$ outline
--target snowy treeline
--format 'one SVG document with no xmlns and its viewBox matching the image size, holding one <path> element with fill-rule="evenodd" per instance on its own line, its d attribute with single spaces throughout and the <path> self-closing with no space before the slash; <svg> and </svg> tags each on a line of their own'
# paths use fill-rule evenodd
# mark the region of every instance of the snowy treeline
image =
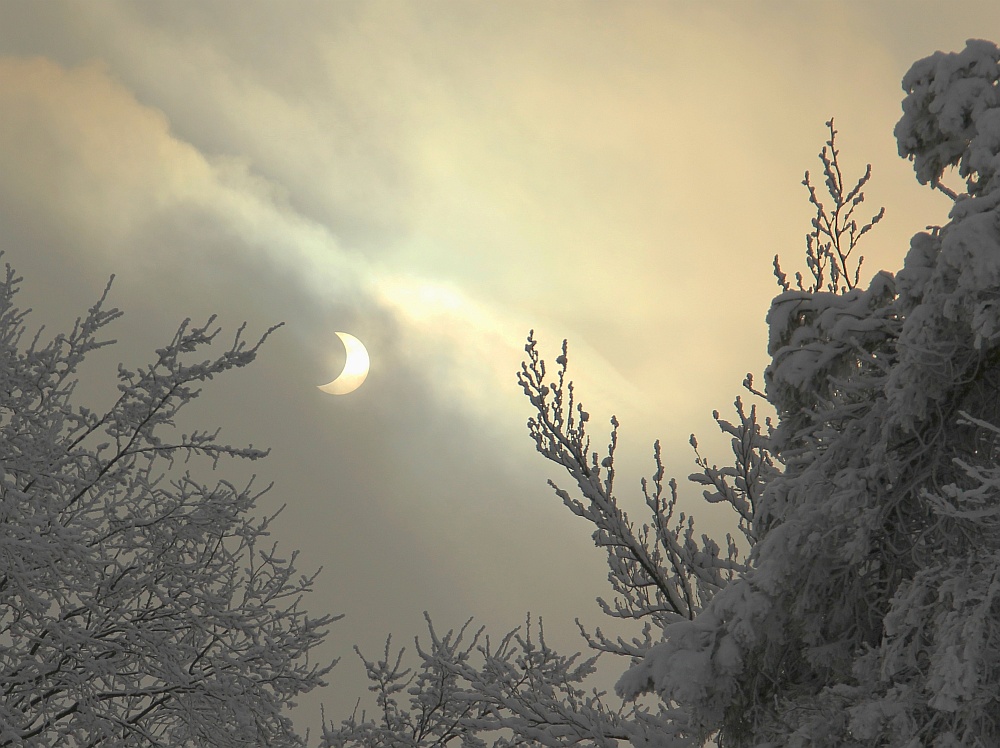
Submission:
<svg viewBox="0 0 1000 748">
<path fill-rule="evenodd" d="M 805 271 L 790 281 L 775 258 L 779 292 L 768 311 L 770 363 L 762 393 L 747 376 L 748 398 L 764 398 L 778 415 L 776 423 L 759 422 L 756 406 L 737 398 L 733 420 L 715 417 L 733 445 L 730 465 L 715 467 L 696 450 L 695 482 L 706 500 L 732 509 L 733 537 L 707 538 L 678 508 L 678 484 L 666 477 L 657 444 L 652 477 L 640 486 L 648 521 L 637 525 L 622 508 L 614 475 L 618 424 L 613 417 L 609 445 L 598 451 L 588 435 L 591 420 L 569 381 L 566 344 L 550 370 L 530 335 L 518 380 L 535 411 L 528 428 L 539 452 L 568 475 L 552 487 L 569 510 L 592 525 L 594 542 L 607 554 L 613 598 L 598 601 L 616 629 L 581 632 L 591 650 L 622 662 L 616 697 L 587 688 L 595 660 L 553 651 L 535 621 L 497 639 L 468 627 L 442 634 L 431 625 L 411 670 L 388 643 L 381 659 L 365 660 L 377 708 L 323 728 L 322 747 L 573 746 L 664 748 L 702 746 L 1000 746 L 1000 195 L 1000 48 L 972 40 L 961 54 L 938 53 L 915 64 L 904 78 L 904 115 L 895 129 L 901 155 L 913 161 L 918 180 L 955 200 L 948 224 L 914 235 L 901 272 L 879 273 L 863 288 L 855 248 L 883 215 L 860 218 L 870 169 L 852 186 L 840 172 L 834 127 L 822 152 L 824 199 L 807 175 L 805 186 L 817 214 L 807 239 Z M 258 348 L 241 339 L 214 360 L 191 360 L 217 333 L 186 322 L 146 368 L 119 370 L 119 397 L 107 411 L 95 412 L 74 403 L 75 372 L 119 313 L 100 300 L 70 333 L 46 341 L 26 334 L 26 312 L 16 305 L 17 278 L 9 269 L 0 289 L 0 746 L 302 745 L 284 711 L 298 695 L 320 685 L 329 668 L 308 662 L 333 617 L 309 618 L 300 601 L 314 583 L 266 540 L 272 516 L 254 520 L 255 488 L 200 480 L 176 458 L 258 459 L 263 451 L 220 445 L 214 432 L 175 433 L 174 419 L 206 380 L 252 362 Z M 941 181 L 955 167 L 961 188 Z"/>
</svg>

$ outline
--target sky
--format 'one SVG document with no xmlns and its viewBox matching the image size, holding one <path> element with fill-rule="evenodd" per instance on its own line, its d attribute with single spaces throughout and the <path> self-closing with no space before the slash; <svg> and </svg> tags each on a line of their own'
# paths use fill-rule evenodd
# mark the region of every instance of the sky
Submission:
<svg viewBox="0 0 1000 748">
<path fill-rule="evenodd" d="M 327 688 L 302 700 L 296 724 L 318 731 L 320 702 L 334 721 L 348 715 L 367 684 L 352 645 L 377 656 L 388 634 L 403 645 L 424 631 L 423 610 L 443 630 L 472 617 L 498 635 L 540 614 L 551 642 L 571 651 L 583 647 L 572 621 L 602 622 L 594 597 L 607 594 L 606 567 L 585 522 L 571 515 L 545 484 L 560 473 L 536 454 L 524 425 L 532 410 L 514 380 L 531 328 L 549 361 L 568 338 L 571 376 L 589 412 L 595 444 L 603 444 L 612 412 L 621 420 L 618 487 L 625 508 L 640 519 L 639 477 L 652 472 L 651 442 L 661 439 L 668 473 L 682 479 L 694 469 L 688 436 L 696 432 L 708 458 L 721 463 L 727 451 L 710 414 L 729 411 L 747 371 L 760 377 L 767 362 L 765 314 L 776 288 L 771 258 L 780 253 L 786 270 L 800 270 L 811 212 L 801 180 L 807 168 L 817 175 L 827 119 L 835 116 L 842 162 L 851 178 L 873 167 L 866 205 L 887 215 L 866 240 L 863 276 L 900 269 L 912 233 L 947 220 L 948 199 L 917 184 L 891 134 L 900 113 L 901 77 L 914 61 L 937 50 L 960 51 L 968 37 L 998 38 L 1000 8 L 994 2 L 641 2 L 314 2 L 28 3 L 0 0 L 0 251 L 24 278 L 21 299 L 35 325 L 63 331 L 96 300 L 113 273 L 111 302 L 126 313 L 111 330 L 119 342 L 81 369 L 81 397 L 107 405 L 115 394 L 114 364 L 144 364 L 184 320 L 217 315 L 227 341 L 244 320 L 251 336 L 284 321 L 251 367 L 208 384 L 188 417 L 232 443 L 271 447 L 271 457 L 252 468 L 274 486 L 261 511 L 286 506 L 272 534 L 307 569 L 323 568 L 307 609 L 342 614 L 321 654 L 341 658 Z M 372 370 L 363 386 L 347 396 L 326 395 L 315 387 L 336 377 L 346 356 L 335 331 L 356 335 L 369 349 Z M 706 530 L 725 535 L 727 517 L 699 504 L 700 491 L 690 486 L 682 497 Z M 245 465 L 218 468 L 240 476 Z"/>
</svg>

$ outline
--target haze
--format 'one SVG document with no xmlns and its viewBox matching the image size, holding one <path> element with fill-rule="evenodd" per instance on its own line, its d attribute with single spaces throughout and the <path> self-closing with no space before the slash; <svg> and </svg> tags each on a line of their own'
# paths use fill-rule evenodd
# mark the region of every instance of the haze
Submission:
<svg viewBox="0 0 1000 748">
<path fill-rule="evenodd" d="M 669 471 L 682 480 L 691 470 L 690 432 L 724 460 L 711 411 L 728 409 L 747 371 L 759 374 L 766 362 L 764 316 L 775 287 L 770 261 L 779 252 L 787 269 L 799 269 L 811 211 L 801 181 L 827 136 L 824 121 L 836 116 L 843 161 L 855 179 L 872 162 L 869 204 L 888 213 L 864 248 L 866 278 L 879 269 L 898 270 L 911 234 L 946 219 L 948 200 L 917 185 L 891 137 L 901 98 L 899 80 L 914 60 L 1000 28 L 1000 10 L 990 2 L 497 3 L 299 2 L 2 3 L 0 48 L 0 250 L 25 278 L 22 300 L 52 332 L 68 328 L 116 273 L 111 300 L 127 313 L 114 330 L 120 342 L 82 372 L 81 394 L 99 403 L 114 396 L 113 364 L 145 362 L 183 320 L 218 313 L 227 338 L 245 319 L 252 334 L 285 321 L 251 369 L 207 386 L 196 413 L 199 426 L 221 426 L 228 441 L 272 447 L 260 477 L 275 483 L 265 509 L 287 504 L 274 538 L 307 568 L 325 567 L 309 609 L 346 613 L 330 636 L 327 655 L 343 657 L 329 688 L 302 705 L 300 725 L 318 727 L 321 700 L 333 720 L 348 714 L 367 685 L 351 644 L 375 655 L 391 631 L 402 644 L 423 631 L 422 610 L 445 629 L 472 617 L 499 633 L 541 614 L 551 641 L 579 649 L 573 618 L 597 623 L 606 570 L 583 522 L 575 521 L 544 484 L 554 474 L 534 451 L 523 426 L 530 411 L 514 380 L 528 330 L 534 328 L 551 360 L 568 337 L 571 369 L 599 440 L 612 413 L 623 423 L 619 485 L 623 494 L 648 470 L 651 440 L 661 437 Z M 318 392 L 344 365 L 335 330 L 348 330 L 366 343 L 373 365 L 364 387 L 343 398 Z M 692 486 L 686 496 L 709 528 L 713 520 Z"/>
</svg>

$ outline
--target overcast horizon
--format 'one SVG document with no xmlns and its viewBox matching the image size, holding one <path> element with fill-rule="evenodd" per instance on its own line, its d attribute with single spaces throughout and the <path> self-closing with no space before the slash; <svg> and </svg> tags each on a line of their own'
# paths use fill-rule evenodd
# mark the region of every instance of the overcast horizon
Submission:
<svg viewBox="0 0 1000 748">
<path fill-rule="evenodd" d="M 817 175 L 827 119 L 834 116 L 846 175 L 852 182 L 873 164 L 865 217 L 885 206 L 887 215 L 862 246 L 864 283 L 878 270 L 898 271 L 912 233 L 947 220 L 949 199 L 915 183 L 911 165 L 898 157 L 892 130 L 900 115 L 901 77 L 915 60 L 1000 30 L 1000 8 L 988 2 L 527 3 L 377 2 L 0 4 L 0 251 L 24 279 L 19 303 L 34 309 L 28 325 L 62 332 L 97 299 L 114 274 L 109 303 L 126 313 L 110 330 L 119 342 L 82 370 L 80 396 L 106 402 L 114 393 L 114 364 L 142 365 L 186 317 L 199 322 L 216 313 L 227 342 L 245 320 L 249 339 L 282 322 L 251 367 L 208 384 L 190 416 L 200 427 L 221 427 L 224 441 L 272 448 L 264 463 L 219 466 L 220 471 L 276 483 L 261 511 L 287 505 L 273 532 L 281 549 L 299 549 L 302 570 L 324 567 L 308 610 L 342 614 L 321 654 L 341 658 L 324 693 L 311 693 L 295 716 L 300 731 L 319 729 L 319 703 L 333 722 L 347 716 L 368 685 L 351 645 L 377 656 L 388 634 L 405 646 L 424 633 L 423 610 L 444 630 L 473 618 L 496 636 L 540 614 L 559 649 L 582 649 L 573 619 L 602 623 L 594 597 L 608 595 L 606 566 L 585 522 L 570 515 L 545 482 L 568 482 L 535 453 L 524 423 L 532 412 L 515 379 L 531 328 L 550 362 L 569 339 L 571 375 L 590 413 L 594 445 L 604 445 L 612 412 L 621 422 L 619 491 L 636 521 L 643 519 L 637 481 L 652 470 L 651 443 L 660 438 L 668 473 L 682 481 L 694 468 L 688 436 L 696 432 L 710 461 L 726 460 L 726 446 L 710 414 L 729 411 L 747 371 L 760 377 L 767 360 L 765 314 L 776 289 L 771 262 L 776 252 L 789 273 L 800 270 L 811 211 L 801 179 L 806 169 Z M 372 370 L 358 391 L 338 397 L 316 389 L 339 373 L 345 358 L 336 330 L 356 335 L 369 349 Z M 705 531 L 726 532 L 692 485 L 683 494 Z"/>
</svg>

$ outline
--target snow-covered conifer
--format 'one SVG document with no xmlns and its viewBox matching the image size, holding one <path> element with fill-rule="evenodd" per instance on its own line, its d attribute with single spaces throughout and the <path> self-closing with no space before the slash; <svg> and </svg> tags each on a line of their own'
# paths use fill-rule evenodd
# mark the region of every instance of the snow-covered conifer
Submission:
<svg viewBox="0 0 1000 748">
<path fill-rule="evenodd" d="M 987 746 L 1000 744 L 1000 525 L 1000 469 L 996 466 L 1000 399 L 1000 196 L 995 177 L 1000 149 L 999 49 L 988 42 L 971 41 L 961 54 L 938 54 L 916 63 L 904 79 L 904 115 L 896 129 L 901 155 L 912 158 L 919 181 L 940 187 L 945 168 L 956 165 L 966 184 L 963 192 L 943 188 L 956 199 L 947 225 L 916 235 L 898 277 L 879 272 L 867 287 L 839 293 L 785 289 L 772 304 L 767 396 L 780 415 L 771 446 L 783 469 L 767 483 L 759 503 L 760 528 L 749 571 L 717 595 L 688 629 L 668 625 L 660 644 L 619 684 L 626 694 L 649 689 L 682 702 L 698 724 L 718 729 L 721 743 L 732 746 Z M 701 652 L 711 690 L 694 694 L 677 675 L 679 665 Z"/>
</svg>

